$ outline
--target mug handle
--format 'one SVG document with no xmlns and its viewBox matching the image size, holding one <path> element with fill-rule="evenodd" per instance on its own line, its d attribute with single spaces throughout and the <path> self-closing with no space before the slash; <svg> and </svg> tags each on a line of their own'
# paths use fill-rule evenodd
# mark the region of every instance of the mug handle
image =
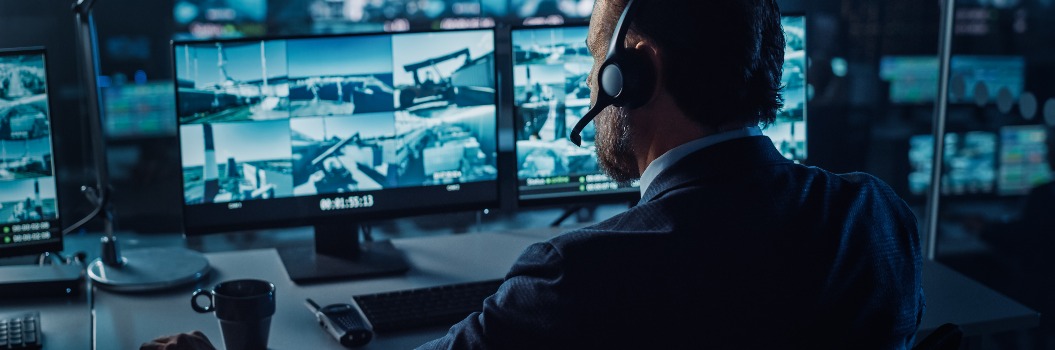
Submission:
<svg viewBox="0 0 1055 350">
<path fill-rule="evenodd" d="M 191 300 L 191 305 L 194 310 L 199 313 L 207 313 L 215 310 L 212 297 L 210 291 L 200 289 L 196 289 L 193 293 Z M 197 302 L 198 297 L 204 295 L 209 299 L 209 304 L 205 307 L 200 306 Z"/>
</svg>

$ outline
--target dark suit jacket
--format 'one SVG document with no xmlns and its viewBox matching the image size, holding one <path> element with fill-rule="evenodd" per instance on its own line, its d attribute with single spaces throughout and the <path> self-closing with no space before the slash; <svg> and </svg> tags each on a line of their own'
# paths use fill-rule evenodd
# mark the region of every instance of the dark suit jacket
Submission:
<svg viewBox="0 0 1055 350">
<path fill-rule="evenodd" d="M 474 313 L 451 328 L 447 336 L 429 343 L 422 348 L 487 349 L 598 349 L 602 348 L 773 349 L 798 348 L 821 349 L 902 349 L 911 347 L 924 307 L 921 279 L 921 253 L 916 221 L 906 204 L 882 181 L 862 173 L 837 175 L 818 168 L 795 164 L 782 157 L 765 136 L 726 141 L 693 153 L 659 175 L 637 206 L 606 221 L 528 247 L 510 271 L 499 291 L 485 301 L 482 313 Z"/>
</svg>

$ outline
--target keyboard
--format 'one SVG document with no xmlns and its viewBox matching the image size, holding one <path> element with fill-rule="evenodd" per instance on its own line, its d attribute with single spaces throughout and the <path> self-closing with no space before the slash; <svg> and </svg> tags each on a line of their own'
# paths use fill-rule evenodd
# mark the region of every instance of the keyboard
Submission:
<svg viewBox="0 0 1055 350">
<path fill-rule="evenodd" d="M 42 345 L 39 316 L 39 312 L 31 312 L 27 313 L 11 314 L 0 315 L 0 349 L 40 349 Z"/>
<path fill-rule="evenodd" d="M 358 304 L 360 309 L 371 324 L 374 332 L 387 332 L 445 325 L 449 326 L 463 319 L 471 313 L 482 310 L 483 301 L 497 291 L 503 280 L 498 279 L 447 285 L 432 287 L 353 296 L 353 300 Z"/>
</svg>

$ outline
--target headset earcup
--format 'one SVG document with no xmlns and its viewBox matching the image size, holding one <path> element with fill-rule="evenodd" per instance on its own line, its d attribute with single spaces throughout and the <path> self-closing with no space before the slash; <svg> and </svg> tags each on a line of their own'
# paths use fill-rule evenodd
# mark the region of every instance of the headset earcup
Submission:
<svg viewBox="0 0 1055 350">
<path fill-rule="evenodd" d="M 605 62 L 602 66 L 599 77 L 600 93 L 606 96 L 614 102 L 619 100 L 625 86 L 624 76 L 619 61 L 614 59 Z"/>
</svg>

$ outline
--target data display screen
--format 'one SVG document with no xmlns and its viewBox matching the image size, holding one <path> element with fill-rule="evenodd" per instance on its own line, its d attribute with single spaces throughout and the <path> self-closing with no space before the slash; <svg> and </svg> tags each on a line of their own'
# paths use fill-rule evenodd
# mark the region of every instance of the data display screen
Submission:
<svg viewBox="0 0 1055 350">
<path fill-rule="evenodd" d="M 52 136 L 48 98 L 49 93 L 45 54 L 42 50 L 16 50 L 12 51 L 0 51 L 0 256 L 16 255 L 21 252 L 44 251 L 45 247 L 61 243 L 61 236 L 52 143 Z"/>
<path fill-rule="evenodd" d="M 261 219 L 306 219 L 338 213 L 399 213 L 403 211 L 497 201 L 496 82 L 494 70 L 494 38 L 492 30 L 292 38 L 242 41 L 177 42 L 174 47 L 186 224 L 189 230 Z"/>
</svg>

